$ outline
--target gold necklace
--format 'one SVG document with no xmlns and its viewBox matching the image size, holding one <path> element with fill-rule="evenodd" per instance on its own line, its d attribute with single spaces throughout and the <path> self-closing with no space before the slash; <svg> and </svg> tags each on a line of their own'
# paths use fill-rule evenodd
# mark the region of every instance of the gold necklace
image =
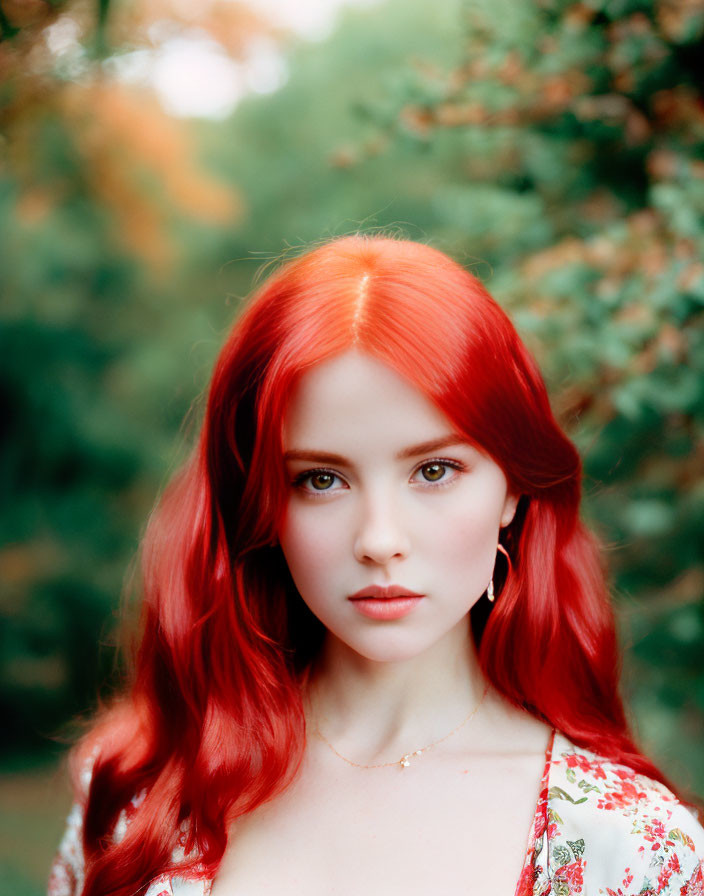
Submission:
<svg viewBox="0 0 704 896">
<path fill-rule="evenodd" d="M 481 706 L 488 690 L 488 683 L 484 689 L 481 699 L 477 705 L 464 720 L 451 731 L 443 737 L 423 747 L 405 754 L 398 760 L 391 762 L 370 765 L 357 763 L 342 755 L 324 736 L 316 723 L 313 733 L 320 737 L 335 754 L 349 764 L 356 767 L 368 769 L 395 766 L 399 766 L 403 768 L 409 767 L 411 758 L 415 756 L 420 756 L 425 752 L 448 738 L 455 733 L 471 719 Z"/>
</svg>

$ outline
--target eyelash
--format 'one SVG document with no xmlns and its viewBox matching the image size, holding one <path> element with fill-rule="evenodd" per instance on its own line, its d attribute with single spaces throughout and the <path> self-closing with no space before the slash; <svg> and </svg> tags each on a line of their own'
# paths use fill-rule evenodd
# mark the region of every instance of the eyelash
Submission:
<svg viewBox="0 0 704 896">
<path fill-rule="evenodd" d="M 304 482 L 314 475 L 322 473 L 329 474 L 338 478 L 342 478 L 333 470 L 326 468 L 317 468 L 304 471 L 295 476 L 292 482 L 292 486 L 306 493 L 315 497 L 322 496 L 333 490 L 331 489 L 321 489 L 309 491 L 302 488 Z M 467 469 L 462 463 L 445 458 L 432 458 L 421 463 L 414 469 L 413 474 L 414 475 L 425 467 L 435 464 L 446 466 L 459 472 L 463 472 Z M 424 487 L 433 488 L 440 488 L 448 486 L 454 482 L 456 477 L 446 481 L 444 478 L 433 483 L 426 480 Z"/>
</svg>

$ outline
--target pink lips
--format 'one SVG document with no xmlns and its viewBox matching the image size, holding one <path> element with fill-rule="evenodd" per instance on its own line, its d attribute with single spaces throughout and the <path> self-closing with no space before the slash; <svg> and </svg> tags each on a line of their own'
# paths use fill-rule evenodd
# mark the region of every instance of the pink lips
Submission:
<svg viewBox="0 0 704 896">
<path fill-rule="evenodd" d="M 385 586 L 372 585 L 362 589 L 349 597 L 358 611 L 365 616 L 376 619 L 389 620 L 400 618 L 408 613 L 423 599 L 423 595 L 397 585 Z"/>
</svg>

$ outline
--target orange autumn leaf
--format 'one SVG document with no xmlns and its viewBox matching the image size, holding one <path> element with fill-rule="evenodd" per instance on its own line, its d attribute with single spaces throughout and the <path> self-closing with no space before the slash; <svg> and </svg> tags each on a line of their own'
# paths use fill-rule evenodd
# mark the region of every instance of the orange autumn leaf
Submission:
<svg viewBox="0 0 704 896">
<path fill-rule="evenodd" d="M 62 94 L 61 103 L 65 116 L 73 123 L 76 142 L 86 162 L 86 173 L 95 192 L 115 213 L 120 229 L 131 248 L 155 262 L 166 262 L 170 254 L 167 223 L 170 213 L 184 214 L 212 224 L 225 224 L 238 219 L 242 213 L 242 200 L 232 185 L 221 183 L 198 165 L 187 125 L 168 116 L 154 98 L 145 92 L 131 89 L 117 83 L 99 81 L 88 84 L 73 84 Z"/>
</svg>

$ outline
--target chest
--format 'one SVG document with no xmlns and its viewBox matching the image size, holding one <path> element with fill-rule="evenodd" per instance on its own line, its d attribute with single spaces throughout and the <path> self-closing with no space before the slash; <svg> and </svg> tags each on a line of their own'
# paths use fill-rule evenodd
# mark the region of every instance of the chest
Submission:
<svg viewBox="0 0 704 896">
<path fill-rule="evenodd" d="M 540 787 L 542 758 L 538 755 L 515 758 L 448 756 L 441 762 L 420 762 L 406 769 L 304 768 L 286 793 L 237 822 L 210 896 L 264 896 L 285 893 L 289 896 L 359 896 L 360 891 L 395 896 L 427 896 L 439 892 L 448 896 L 490 892 L 499 896 L 514 896 L 524 862 Z"/>
</svg>

